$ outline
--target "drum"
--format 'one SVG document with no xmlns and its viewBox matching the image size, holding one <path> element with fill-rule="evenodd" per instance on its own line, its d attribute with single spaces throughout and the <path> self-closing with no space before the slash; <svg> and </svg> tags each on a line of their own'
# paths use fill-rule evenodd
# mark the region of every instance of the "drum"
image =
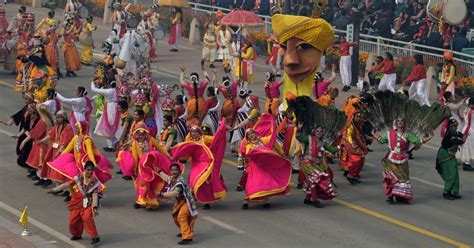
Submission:
<svg viewBox="0 0 474 248">
<path fill-rule="evenodd" d="M 429 0 L 427 7 L 427 14 L 430 19 L 434 22 L 438 23 L 442 20 L 447 23 L 454 26 L 462 24 L 467 14 L 467 8 L 464 0 Z"/>
<path fill-rule="evenodd" d="M 79 14 L 80 18 L 84 19 L 88 17 L 89 16 L 89 12 L 87 8 L 85 6 L 81 6 L 79 10 Z"/>
<path fill-rule="evenodd" d="M 153 35 L 156 40 L 160 40 L 164 39 L 165 36 L 164 27 L 160 25 L 153 33 Z"/>
</svg>

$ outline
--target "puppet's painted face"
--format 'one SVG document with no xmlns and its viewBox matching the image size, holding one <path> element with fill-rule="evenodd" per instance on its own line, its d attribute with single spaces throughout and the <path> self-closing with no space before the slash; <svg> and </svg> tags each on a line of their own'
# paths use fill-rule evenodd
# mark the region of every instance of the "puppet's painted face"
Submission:
<svg viewBox="0 0 474 248">
<path fill-rule="evenodd" d="M 296 38 L 290 38 L 286 43 L 281 45 L 284 49 L 284 68 L 285 72 L 288 76 L 293 82 L 298 83 L 302 81 L 312 74 L 318 68 L 322 54 L 322 52 L 315 48 L 310 44 L 300 39 Z"/>
</svg>

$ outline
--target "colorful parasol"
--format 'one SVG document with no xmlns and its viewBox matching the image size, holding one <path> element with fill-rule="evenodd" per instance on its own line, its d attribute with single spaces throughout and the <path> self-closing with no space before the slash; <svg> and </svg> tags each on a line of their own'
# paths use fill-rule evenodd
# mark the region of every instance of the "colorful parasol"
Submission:
<svg viewBox="0 0 474 248">
<path fill-rule="evenodd" d="M 252 12 L 240 9 L 236 9 L 238 10 L 234 10 L 227 14 L 220 20 L 222 24 L 226 25 L 235 26 L 240 26 L 244 25 L 251 26 L 256 26 L 263 25 L 264 23 L 260 17 L 256 14 Z"/>
<path fill-rule="evenodd" d="M 190 6 L 187 0 L 158 0 L 158 5 L 162 7 L 173 7 L 186 8 L 190 8 Z"/>
</svg>

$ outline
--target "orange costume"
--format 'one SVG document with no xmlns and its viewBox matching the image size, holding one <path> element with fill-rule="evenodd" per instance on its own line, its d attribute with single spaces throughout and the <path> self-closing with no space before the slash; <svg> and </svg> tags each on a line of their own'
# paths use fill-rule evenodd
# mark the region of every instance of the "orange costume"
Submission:
<svg viewBox="0 0 474 248">
<path fill-rule="evenodd" d="M 73 25 L 67 29 L 67 26 L 63 28 L 62 34 L 64 39 L 64 43 L 61 47 L 62 50 L 64 54 L 64 57 L 66 69 L 69 72 L 77 71 L 81 69 L 80 57 L 75 44 L 74 42 L 76 38 L 77 33 L 76 29 Z"/>
<path fill-rule="evenodd" d="M 353 114 L 350 120 L 349 118 L 347 124 L 345 128 L 342 135 L 342 143 L 343 147 L 341 151 L 340 163 L 339 165 L 341 169 L 347 172 L 348 177 L 357 178 L 362 170 L 365 160 L 365 156 L 368 152 L 366 145 L 365 137 L 362 128 L 363 122 L 359 123 L 354 122 L 354 116 Z"/>
<path fill-rule="evenodd" d="M 59 50 L 57 44 L 60 38 L 60 35 L 54 31 L 50 31 L 47 35 L 47 38 L 48 42 L 44 45 L 46 57 L 50 66 L 54 68 L 55 69 L 59 68 Z"/>
<path fill-rule="evenodd" d="M 98 198 L 100 183 L 94 176 L 89 183 L 85 185 L 84 178 L 81 174 L 80 176 L 73 177 L 75 179 L 68 184 L 72 189 L 72 195 L 70 203 L 67 205 L 70 211 L 69 222 L 69 232 L 75 237 L 81 237 L 84 229 L 85 229 L 89 236 L 96 239 L 98 235 L 94 219 L 93 209 L 98 207 Z"/>
</svg>

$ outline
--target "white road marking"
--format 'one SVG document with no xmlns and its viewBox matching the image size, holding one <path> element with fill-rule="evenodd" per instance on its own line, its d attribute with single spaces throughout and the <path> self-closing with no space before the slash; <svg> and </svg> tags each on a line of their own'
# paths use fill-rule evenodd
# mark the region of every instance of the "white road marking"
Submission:
<svg viewBox="0 0 474 248">
<path fill-rule="evenodd" d="M 443 185 L 431 182 L 417 177 L 410 176 L 410 180 L 412 180 L 420 182 L 434 187 L 443 189 L 444 187 Z M 365 162 L 366 165 L 373 167 L 378 167 L 383 165 L 377 165 L 369 162 Z"/>
<path fill-rule="evenodd" d="M 29 223 L 30 223 L 45 232 L 53 236 L 59 240 L 76 248 L 84 248 L 87 246 L 82 245 L 82 244 L 71 241 L 68 237 L 61 233 L 42 223 L 35 219 L 30 216 L 28 218 Z M 12 207 L 1 201 L 0 202 L 0 207 L 11 214 L 19 217 L 22 213 L 20 211 Z"/>
<path fill-rule="evenodd" d="M 17 134 L 12 133 L 2 129 L 0 129 L 0 133 L 2 133 L 8 136 L 12 136 Z"/>
<path fill-rule="evenodd" d="M 239 234 L 241 234 L 246 233 L 242 230 L 237 228 L 223 222 L 209 216 L 205 216 L 201 218 L 204 219 L 210 222 L 226 229 L 236 233 Z"/>
</svg>

